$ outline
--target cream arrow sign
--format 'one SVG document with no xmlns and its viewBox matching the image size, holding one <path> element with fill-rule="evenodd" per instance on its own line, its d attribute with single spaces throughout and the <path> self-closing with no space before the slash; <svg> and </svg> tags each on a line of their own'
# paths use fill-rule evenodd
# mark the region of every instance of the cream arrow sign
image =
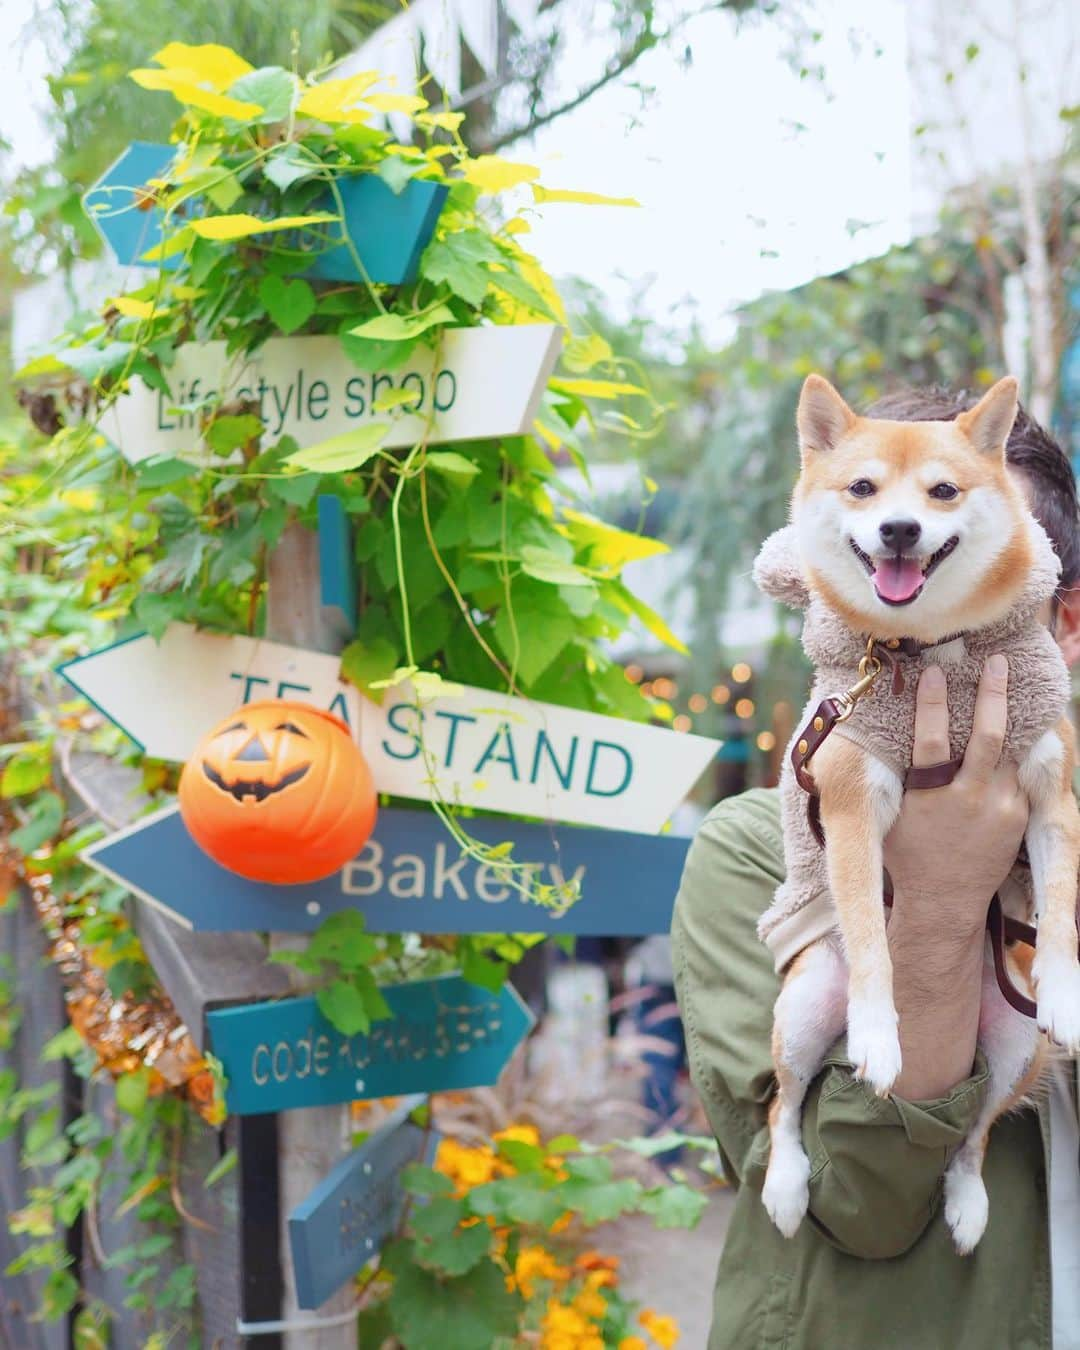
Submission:
<svg viewBox="0 0 1080 1350">
<path fill-rule="evenodd" d="M 201 449 L 196 413 L 181 408 L 240 399 L 256 405 L 270 440 L 289 434 L 303 447 L 379 422 L 390 427 L 383 444 L 389 448 L 411 445 L 423 439 L 436 443 L 524 434 L 530 430 L 561 345 L 562 329 L 553 323 L 446 329 L 437 349 L 421 345 L 401 367 L 390 372 L 363 371 L 349 361 L 338 338 L 326 336 L 269 339 L 253 356 L 228 358 L 224 342 L 182 345 L 167 372 L 172 397 L 131 376 L 129 392 L 118 398 L 102 416 L 100 429 L 132 464 L 158 453 L 183 454 Z M 404 398 L 392 412 L 378 410 L 389 395 Z"/>
<path fill-rule="evenodd" d="M 246 701 L 274 697 L 307 701 L 341 715 L 352 728 L 381 792 L 426 801 L 436 799 L 489 811 L 648 833 L 658 832 L 718 752 L 719 741 L 457 684 L 437 697 L 420 699 L 409 681 L 388 690 L 380 707 L 340 679 L 339 658 L 249 637 L 211 634 L 175 623 L 159 642 L 142 634 L 61 666 L 62 675 L 151 756 L 171 761 L 186 761 L 205 731 Z"/>
</svg>

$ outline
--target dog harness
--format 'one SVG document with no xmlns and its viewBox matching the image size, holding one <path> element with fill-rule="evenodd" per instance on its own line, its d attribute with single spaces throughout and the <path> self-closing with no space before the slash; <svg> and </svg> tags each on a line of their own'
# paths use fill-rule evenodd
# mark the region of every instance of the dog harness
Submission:
<svg viewBox="0 0 1080 1350">
<path fill-rule="evenodd" d="M 924 646 L 911 638 L 880 640 L 869 637 L 858 668 L 858 679 L 846 692 L 824 698 L 792 745 L 790 755 L 796 781 L 807 794 L 807 815 L 810 828 L 819 845 L 824 849 L 825 835 L 820 813 L 820 798 L 816 784 L 808 766 L 812 757 L 836 727 L 850 717 L 858 703 L 872 688 L 886 666 L 890 667 L 893 694 L 903 692 L 904 680 L 900 656 L 920 656 Z M 1037 939 L 1036 929 L 1004 914 L 999 895 L 995 892 L 989 906 L 987 920 L 997 981 L 1002 995 L 1013 1008 L 1029 1018 L 1036 1017 L 1036 1004 L 1015 986 L 1008 972 L 1005 957 L 1005 947 L 1018 941 L 1035 948 Z M 947 786 L 954 780 L 963 762 L 962 756 L 930 765 L 909 767 L 904 777 L 904 789 L 925 790 Z M 885 874 L 883 904 L 891 908 L 893 897 L 891 881 Z"/>
</svg>

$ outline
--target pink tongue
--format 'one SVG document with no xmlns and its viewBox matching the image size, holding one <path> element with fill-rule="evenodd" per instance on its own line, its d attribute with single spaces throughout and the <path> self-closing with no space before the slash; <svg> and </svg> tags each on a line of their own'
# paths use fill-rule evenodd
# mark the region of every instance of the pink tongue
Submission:
<svg viewBox="0 0 1080 1350">
<path fill-rule="evenodd" d="M 905 601 L 913 597 L 922 584 L 924 579 L 922 570 L 916 560 L 900 557 L 889 559 L 879 564 L 872 577 L 873 582 L 880 597 L 887 600 L 898 602 Z"/>
</svg>

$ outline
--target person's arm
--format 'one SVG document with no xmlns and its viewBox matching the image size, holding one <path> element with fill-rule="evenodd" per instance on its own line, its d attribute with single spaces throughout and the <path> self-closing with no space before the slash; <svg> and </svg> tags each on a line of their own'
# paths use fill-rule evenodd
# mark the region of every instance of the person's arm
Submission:
<svg viewBox="0 0 1080 1350">
<path fill-rule="evenodd" d="M 937 799 L 912 844 L 901 830 L 887 851 L 897 896 L 893 960 L 905 1066 L 904 1093 L 882 1101 L 855 1078 L 841 1039 L 808 1094 L 804 1110 L 804 1143 L 811 1160 L 809 1220 L 833 1243 L 851 1254 L 869 1258 L 897 1256 L 918 1239 L 935 1211 L 944 1163 L 973 1124 L 985 1094 L 986 1070 L 961 1032 L 955 1054 L 935 1042 L 957 1036 L 956 1018 L 978 1007 L 978 963 L 972 977 L 963 964 L 971 952 L 962 947 L 931 990 L 924 932 L 914 921 L 948 920 L 955 902 L 957 915 L 982 914 L 975 947 L 981 958 L 981 925 L 991 893 L 1014 859 L 1022 829 L 1015 831 L 1016 809 L 992 773 L 985 792 L 968 781 L 910 797 L 920 812 Z M 776 794 L 758 792 L 720 804 L 703 824 L 691 848 L 676 905 L 672 936 L 677 991 L 684 1018 L 691 1071 L 731 1177 L 760 1189 L 769 1154 L 765 1114 L 773 1086 L 770 1046 L 772 1007 L 780 983 L 754 929 L 784 871 Z M 948 899 L 927 884 L 936 857 L 928 848 L 928 833 L 953 855 L 956 868 L 979 884 L 994 854 L 1001 867 L 985 894 Z M 925 763 L 949 757 L 924 742 Z"/>
</svg>

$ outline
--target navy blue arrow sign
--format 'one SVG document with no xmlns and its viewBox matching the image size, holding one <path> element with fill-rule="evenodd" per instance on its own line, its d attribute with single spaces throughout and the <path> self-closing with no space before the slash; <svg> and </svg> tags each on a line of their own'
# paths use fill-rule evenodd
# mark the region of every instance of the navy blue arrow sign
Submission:
<svg viewBox="0 0 1080 1350">
<path fill-rule="evenodd" d="M 368 1034 L 344 1035 L 322 1015 L 313 996 L 241 1005 L 206 1013 L 211 1049 L 221 1062 L 227 1080 L 226 1105 L 231 1114 L 250 1115 L 378 1097 L 492 1086 L 533 1023 L 534 1017 L 509 984 L 494 995 L 453 975 L 386 987 L 381 990 L 393 1016 L 373 1024 Z"/>
<path fill-rule="evenodd" d="M 373 1257 L 396 1226 L 406 1197 L 401 1181 L 402 1170 L 412 1162 L 432 1162 L 438 1137 L 413 1123 L 408 1116 L 425 1098 L 416 1095 L 403 1102 L 374 1134 L 338 1164 L 289 1216 L 288 1227 L 299 1308 L 317 1309 Z"/>
<path fill-rule="evenodd" d="M 433 811 L 390 808 L 380 810 L 374 834 L 358 858 L 330 878 L 310 884 L 280 886 L 246 880 L 220 867 L 191 840 L 176 807 L 170 807 L 86 849 L 87 862 L 196 931 L 313 931 L 332 913 L 352 907 L 364 914 L 369 932 L 455 933 L 528 932 L 602 936 L 641 936 L 668 932 L 689 839 L 578 827 L 531 824 L 507 818 L 469 818 L 468 832 L 489 846 L 513 840 L 513 859 L 530 865 L 541 883 L 581 882 L 581 898 L 562 915 L 522 899 L 493 868 L 463 856 Z"/>
<path fill-rule="evenodd" d="M 298 258 L 294 274 L 341 281 L 370 281 L 397 284 L 414 279 L 421 254 L 431 236 L 447 194 L 448 186 L 412 179 L 398 195 L 372 172 L 341 178 L 339 187 L 344 222 L 329 222 L 319 228 L 330 238 L 343 240 L 335 246 L 320 242 L 321 251 L 310 259 Z M 162 243 L 162 210 L 152 203 L 150 180 L 163 178 L 177 153 L 176 146 L 134 141 L 84 196 L 83 207 L 120 263 L 172 270 L 179 264 L 176 256 L 146 263 L 144 253 Z M 309 212 L 338 210 L 337 205 L 329 194 L 310 203 Z M 362 274 L 346 241 L 347 234 L 367 276 Z M 185 208 L 202 214 L 199 199 L 192 199 Z M 303 236 L 298 233 L 296 247 L 303 248 Z"/>
</svg>

